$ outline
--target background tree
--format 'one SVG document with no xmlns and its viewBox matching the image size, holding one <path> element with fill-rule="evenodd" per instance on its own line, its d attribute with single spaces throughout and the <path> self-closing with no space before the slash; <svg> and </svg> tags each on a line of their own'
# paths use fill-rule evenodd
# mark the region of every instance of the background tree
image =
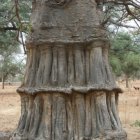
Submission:
<svg viewBox="0 0 140 140">
<path fill-rule="evenodd" d="M 0 68 L 0 77 L 1 81 L 3 81 L 2 87 L 4 88 L 4 81 L 11 75 L 16 75 L 16 76 L 20 73 L 22 73 L 24 69 L 22 68 L 21 70 L 21 67 L 25 64 L 18 61 L 22 61 L 23 58 L 18 57 L 20 56 L 19 53 L 26 53 L 25 44 L 25 38 L 28 33 L 28 32 L 30 29 L 29 17 L 31 10 L 31 2 L 26 0 L 20 1 L 20 4 L 18 0 L 12 1 L 14 0 L 3 0 L 1 1 L 0 2 L 0 59 L 1 63 Z M 19 50 L 21 49 L 21 44 L 23 47 L 23 51 Z"/>
<path fill-rule="evenodd" d="M 128 88 L 129 86 L 128 81 L 130 77 L 135 77 L 140 70 L 140 47 L 138 43 L 134 41 L 137 40 L 127 33 L 118 33 L 117 36 L 116 34 L 112 40 L 112 45 L 110 57 L 111 65 L 113 69 L 114 73 L 115 71 L 116 76 L 121 76 L 125 75 L 126 83 L 126 87 Z"/>
<path fill-rule="evenodd" d="M 19 55 L 17 54 L 21 53 L 19 46 L 19 44 L 15 39 L 15 33 L 13 32 L 0 32 L 0 80 L 2 83 L 2 87 L 4 90 L 4 83 L 7 78 L 11 75 L 14 77 L 17 74 L 22 72 L 21 67 L 22 63 L 20 62 L 19 64 L 20 59 L 15 55 Z"/>
<path fill-rule="evenodd" d="M 4 84 L 7 79 L 11 76 L 12 77 L 16 77 L 17 74 L 21 74 L 22 72 L 22 70 L 20 68 L 21 62 L 19 66 L 19 63 L 15 62 L 12 62 L 10 58 L 9 61 L 7 57 L 6 60 L 5 58 L 0 67 L 0 76 L 2 84 L 2 89 L 4 89 Z"/>
<path fill-rule="evenodd" d="M 18 0 L 4 0 L 0 1 L 0 29 L 1 35 L 5 32 L 15 32 L 15 36 L 14 40 L 22 44 L 25 54 L 26 52 L 24 39 L 25 37 L 28 33 L 30 29 L 29 17 L 31 12 L 31 1 L 23 0 L 19 2 Z"/>
<path fill-rule="evenodd" d="M 135 22 L 138 27 L 137 30 L 140 26 L 139 27 L 140 15 L 140 9 L 139 11 L 140 6 L 140 2 L 136 0 L 105 0 L 104 2 L 103 0 L 102 6 L 104 9 L 105 14 L 104 17 L 103 25 L 105 25 L 107 27 L 111 25 L 114 25 L 118 30 L 121 27 L 131 28 L 135 28 L 135 26 L 127 24 L 127 22 L 131 22 L 129 21 Z"/>
</svg>

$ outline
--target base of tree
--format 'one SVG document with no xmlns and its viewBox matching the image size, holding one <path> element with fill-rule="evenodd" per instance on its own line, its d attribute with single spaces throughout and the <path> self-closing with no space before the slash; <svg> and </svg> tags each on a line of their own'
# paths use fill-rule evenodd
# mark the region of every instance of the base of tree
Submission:
<svg viewBox="0 0 140 140">
<path fill-rule="evenodd" d="M 123 130 L 121 124 L 118 114 L 117 106 L 118 98 L 118 94 L 111 92 L 96 91 L 96 92 L 84 94 L 76 93 L 71 94 L 55 93 L 47 93 L 34 95 L 21 94 L 21 117 L 19 122 L 18 127 L 11 138 L 11 140 L 98 140 L 126 140 L 126 134 Z"/>
</svg>

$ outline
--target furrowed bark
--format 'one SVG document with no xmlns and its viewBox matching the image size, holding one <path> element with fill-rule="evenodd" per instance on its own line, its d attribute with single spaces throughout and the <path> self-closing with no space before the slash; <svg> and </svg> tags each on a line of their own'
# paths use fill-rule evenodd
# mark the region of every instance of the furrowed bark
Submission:
<svg viewBox="0 0 140 140">
<path fill-rule="evenodd" d="M 110 45 L 106 31 L 102 25 L 102 18 L 104 13 L 99 9 L 95 0 L 38 0 L 34 0 L 33 5 L 33 9 L 31 18 L 32 30 L 27 40 L 26 49 L 27 47 L 27 63 L 25 77 L 22 85 L 17 90 L 21 97 L 21 117 L 17 128 L 13 134 L 10 140 L 126 140 L 126 133 L 123 131 L 119 117 L 117 108 L 118 102 L 118 95 L 121 90 L 116 84 L 109 65 L 108 56 L 108 52 Z"/>
<path fill-rule="evenodd" d="M 80 93 L 77 93 L 69 95 L 58 93 L 52 94 L 46 93 L 48 94 L 38 94 L 33 96 L 29 96 L 24 94 L 19 95 L 23 98 L 27 97 L 26 104 L 22 104 L 22 113 L 21 118 L 19 124 L 20 124 L 16 131 L 11 140 L 17 140 L 17 138 L 24 140 L 32 140 L 30 139 L 39 140 L 37 139 L 46 140 L 85 140 L 101 139 L 103 138 L 107 140 L 126 140 L 126 134 L 123 130 L 120 124 L 121 124 L 119 119 L 117 113 L 116 107 L 114 106 L 116 101 L 113 92 L 108 93 L 103 91 L 99 92 L 96 91 L 85 95 Z"/>
</svg>

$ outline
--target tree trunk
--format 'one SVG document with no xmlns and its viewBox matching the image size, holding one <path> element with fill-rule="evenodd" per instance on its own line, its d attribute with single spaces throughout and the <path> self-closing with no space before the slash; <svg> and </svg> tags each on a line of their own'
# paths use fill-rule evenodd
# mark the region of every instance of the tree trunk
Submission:
<svg viewBox="0 0 140 140">
<path fill-rule="evenodd" d="M 112 75 L 108 61 L 108 55 L 109 43 L 105 29 L 101 25 L 101 12 L 94 0 L 66 0 L 58 2 L 58 0 L 50 0 L 44 1 L 39 0 L 33 2 L 32 25 L 32 32 L 27 42 L 27 48 L 28 52 L 26 73 L 24 81 L 21 87 L 16 90 L 20 93 L 21 99 L 21 116 L 18 127 L 11 138 L 11 140 L 96 140 L 94 139 L 103 140 L 101 139 L 110 140 L 126 140 L 126 134 L 123 130 L 118 115 L 117 102 L 118 104 L 118 93 L 122 91 L 117 87 L 113 76 Z"/>
<path fill-rule="evenodd" d="M 3 75 L 2 77 L 2 88 L 3 90 L 5 86 L 3 85 L 5 85 L 5 81 Z"/>
<path fill-rule="evenodd" d="M 126 88 L 129 88 L 129 79 L 127 75 L 126 78 Z"/>
<path fill-rule="evenodd" d="M 15 133 L 14 137 L 16 137 L 15 140 L 19 139 L 26 140 L 93 140 L 97 138 L 102 139 L 103 138 L 107 140 L 125 140 L 126 136 L 125 132 L 122 129 L 120 121 L 118 115 L 116 105 L 117 99 L 114 92 L 105 92 L 101 91 L 99 92 L 92 92 L 88 94 L 73 93 L 69 95 L 58 93 L 53 94 L 49 93 L 44 94 L 42 93 L 33 96 L 31 95 L 21 94 L 21 104 L 22 108 L 21 112 L 21 116 L 18 127 Z"/>
</svg>

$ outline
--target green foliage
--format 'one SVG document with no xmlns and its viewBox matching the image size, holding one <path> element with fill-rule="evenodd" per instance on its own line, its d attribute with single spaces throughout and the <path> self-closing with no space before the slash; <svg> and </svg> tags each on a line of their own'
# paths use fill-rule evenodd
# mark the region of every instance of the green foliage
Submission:
<svg viewBox="0 0 140 140">
<path fill-rule="evenodd" d="M 0 26 L 1 30 L 5 28 L 6 27 L 12 27 L 17 28 L 15 29 L 19 31 L 26 32 L 27 34 L 28 30 L 28 26 L 30 26 L 29 22 L 30 18 L 31 8 L 31 1 L 25 0 L 21 0 L 23 1 L 19 0 L 18 2 L 18 0 L 12 1 L 14 0 L 1 0 L 0 3 Z M 15 2 L 17 1 L 17 3 Z"/>
<path fill-rule="evenodd" d="M 136 127 L 140 127 L 140 120 L 136 120 L 131 126 Z"/>
<path fill-rule="evenodd" d="M 122 68 L 123 68 L 123 72 L 129 77 L 132 75 L 133 75 L 139 71 L 140 69 L 140 54 L 136 54 L 131 52 L 129 53 L 125 55 L 124 54 L 125 60 L 125 61 Z"/>
<path fill-rule="evenodd" d="M 25 64 L 22 62 L 18 60 L 16 60 L 16 58 L 9 56 L 7 57 L 6 57 L 2 60 L 1 58 L 0 69 L 0 81 L 3 82 L 1 81 L 5 82 L 8 78 L 9 80 L 9 77 L 15 78 L 18 77 L 23 77 L 24 70 Z M 20 78 L 19 80 L 21 80 Z"/>
<path fill-rule="evenodd" d="M 12 9 L 11 1 L 12 2 L 11 0 L 1 0 L 0 3 L 0 27 L 2 27 L 8 24 L 9 23 L 9 19 L 13 17 L 10 16 L 13 14 Z"/>
<path fill-rule="evenodd" d="M 20 52 L 19 43 L 16 41 L 15 36 L 16 36 L 15 32 L 0 32 L 0 55 L 4 57 L 12 55 L 12 54 Z"/>
<path fill-rule="evenodd" d="M 121 65 L 121 63 L 120 59 L 115 56 L 112 55 L 110 59 L 111 66 L 113 69 L 113 70 L 117 77 L 121 76 L 122 71 L 121 67 L 120 63 Z"/>
<path fill-rule="evenodd" d="M 135 42 L 135 38 L 134 38 L 130 35 L 127 33 L 118 33 L 117 35 L 112 38 L 111 47 L 112 45 L 110 59 L 111 65 L 113 70 L 116 75 L 117 76 L 126 75 L 128 78 L 134 76 L 132 77 L 137 76 L 140 70 L 140 46 L 139 44 Z"/>
<path fill-rule="evenodd" d="M 132 49 L 132 40 L 130 36 L 131 35 L 129 35 L 125 33 L 119 33 L 113 38 L 112 43 L 112 51 L 113 49 L 112 53 L 117 56 L 121 59 L 120 57 L 122 57 L 126 52 L 127 51 L 131 51 Z"/>
<path fill-rule="evenodd" d="M 9 76 L 15 77 L 17 75 L 15 74 L 21 73 L 21 64 L 23 63 L 18 62 L 19 60 L 17 62 L 17 58 L 16 56 L 19 52 L 20 54 L 20 49 L 19 44 L 15 39 L 15 32 L 11 32 L 13 31 L 9 32 L 0 32 L 0 81 L 2 81 L 3 79 L 3 81 L 7 80 Z"/>
<path fill-rule="evenodd" d="M 20 61 L 17 55 L 19 53 L 21 53 L 20 47 L 21 33 L 28 33 L 30 29 L 30 22 L 29 24 L 31 9 L 31 5 L 32 1 L 24 0 L 1 0 L 0 3 L 0 80 L 4 80 L 8 79 L 9 76 L 14 76 L 20 73 L 23 73 L 24 67 L 24 63 L 18 62 Z M 8 29 L 11 28 L 13 29 Z"/>
<path fill-rule="evenodd" d="M 3 77 L 3 78 L 5 81 L 8 77 L 10 75 L 14 77 L 16 74 L 17 73 L 19 72 L 19 65 L 15 62 L 10 59 L 11 58 L 8 58 L 4 59 L 4 60 L 1 65 L 0 70 L 0 77 L 4 76 Z"/>
</svg>

